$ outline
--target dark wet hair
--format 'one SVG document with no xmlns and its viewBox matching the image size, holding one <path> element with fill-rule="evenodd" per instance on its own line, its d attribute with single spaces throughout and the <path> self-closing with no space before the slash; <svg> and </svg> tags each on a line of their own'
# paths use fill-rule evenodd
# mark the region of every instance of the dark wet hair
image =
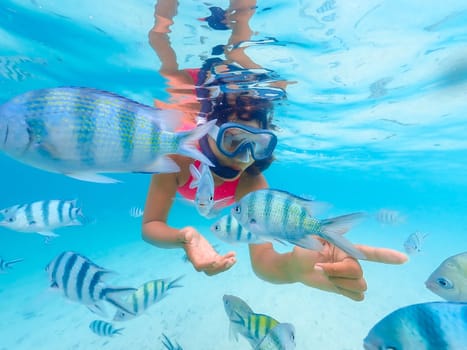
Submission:
<svg viewBox="0 0 467 350">
<path fill-rule="evenodd" d="M 231 121 L 233 115 L 237 119 L 247 121 L 255 120 L 259 122 L 260 128 L 274 130 L 277 128 L 272 124 L 274 107 L 273 102 L 267 99 L 252 96 L 247 93 L 237 93 L 235 94 L 222 94 L 222 96 L 214 105 L 211 112 L 207 116 L 207 120 L 217 119 L 216 125 L 220 126 L 225 123 Z M 257 160 L 244 171 L 251 175 L 257 175 L 263 172 L 271 165 L 275 158 L 272 154 L 269 158 Z"/>
</svg>

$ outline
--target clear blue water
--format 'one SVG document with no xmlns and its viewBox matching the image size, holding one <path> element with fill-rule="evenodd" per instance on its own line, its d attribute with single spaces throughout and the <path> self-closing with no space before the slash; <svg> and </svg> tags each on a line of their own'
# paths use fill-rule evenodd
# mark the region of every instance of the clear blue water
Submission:
<svg viewBox="0 0 467 350">
<path fill-rule="evenodd" d="M 427 290 L 423 284 L 429 274 L 446 257 L 466 250 L 467 146 L 465 112 L 467 105 L 467 4 L 462 0 L 444 1 L 296 1 L 258 2 L 258 11 L 251 21 L 255 40 L 271 36 L 288 43 L 284 46 L 254 46 L 247 53 L 258 63 L 297 83 L 287 87 L 288 101 L 277 108 L 275 123 L 280 127 L 276 161 L 266 173 L 270 186 L 333 203 L 330 216 L 361 209 L 373 215 L 381 209 L 397 210 L 408 219 L 398 225 L 383 225 L 371 216 L 348 234 L 353 242 L 403 250 L 404 239 L 416 230 L 429 233 L 421 254 L 414 255 L 406 265 L 394 266 L 363 262 L 363 266 L 369 287 L 365 301 L 359 303 L 300 285 L 271 285 L 256 278 L 251 270 L 246 247 L 225 245 L 209 233 L 210 221 L 198 216 L 194 208 L 181 201 L 175 203 L 169 222 L 176 227 L 191 225 L 200 229 L 223 253 L 234 248 L 239 258 L 234 269 L 212 278 L 195 272 L 182 258 L 182 251 L 157 249 L 141 241 L 140 219 L 129 216 L 130 207 L 143 207 L 150 175 L 115 175 L 122 184 L 106 185 L 83 182 L 32 168 L 0 154 L 1 176 L 0 207 L 46 199 L 79 199 L 84 211 L 96 221 L 91 226 L 62 228 L 59 237 L 46 246 L 39 235 L 19 233 L 0 228 L 0 255 L 7 260 L 20 257 L 26 259 L 0 278 L 0 349 L 97 349 L 105 345 L 107 349 L 161 349 L 160 334 L 166 333 L 186 349 L 248 349 L 248 343 L 229 341 L 227 320 L 222 305 L 222 294 L 235 294 L 246 300 L 256 310 L 296 326 L 297 349 L 357 349 L 373 324 L 394 309 L 408 304 L 441 299 Z M 31 89 L 60 86 L 87 86 L 112 91 L 149 105 L 154 98 L 166 99 L 165 83 L 158 72 L 159 62 L 147 42 L 147 33 L 153 22 L 153 1 L 39 1 L 0 1 L 0 103 Z M 95 318 L 87 309 L 49 291 L 44 266 L 63 250 L 75 250 L 118 272 L 112 282 L 137 285 L 149 279 L 185 275 L 184 286 L 143 316 L 126 324 L 122 337 L 103 339 L 89 332 L 88 325 Z M 190 1 L 182 5 L 171 33 L 181 68 L 198 67 L 214 45 L 226 42 L 227 32 L 211 30 L 195 19 L 208 15 L 208 5 L 200 1 Z M 226 2 L 215 1 L 209 4 L 226 8 Z"/>
</svg>

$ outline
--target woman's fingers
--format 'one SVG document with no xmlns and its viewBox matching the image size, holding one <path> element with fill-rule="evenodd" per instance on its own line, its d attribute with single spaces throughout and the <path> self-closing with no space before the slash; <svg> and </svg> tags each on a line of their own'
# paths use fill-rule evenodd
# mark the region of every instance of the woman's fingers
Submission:
<svg viewBox="0 0 467 350">
<path fill-rule="evenodd" d="M 351 257 L 347 257 L 340 261 L 327 263 L 319 263 L 315 264 L 315 268 L 321 268 L 325 273 L 328 277 L 345 278 L 349 278 L 353 279 L 362 278 L 363 272 L 361 267 L 357 260 Z"/>
<path fill-rule="evenodd" d="M 403 264 L 408 260 L 408 256 L 398 251 L 386 248 L 380 248 L 363 245 L 355 245 L 355 247 L 365 254 L 367 261 L 371 261 L 376 262 L 390 264 Z"/>
</svg>

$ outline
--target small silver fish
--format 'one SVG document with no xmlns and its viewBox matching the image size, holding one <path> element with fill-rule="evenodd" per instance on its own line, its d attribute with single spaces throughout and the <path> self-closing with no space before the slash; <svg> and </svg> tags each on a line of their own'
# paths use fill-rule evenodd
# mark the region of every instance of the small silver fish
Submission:
<svg viewBox="0 0 467 350">
<path fill-rule="evenodd" d="M 100 336 L 111 337 L 115 335 L 116 334 L 121 334 L 121 331 L 125 328 L 120 328 L 116 329 L 112 324 L 101 320 L 95 320 L 90 323 L 89 328 L 96 334 Z"/>
<path fill-rule="evenodd" d="M 189 188 L 197 188 L 196 194 L 194 200 L 195 206 L 200 215 L 206 217 L 210 216 L 213 209 L 215 203 L 214 198 L 214 180 L 210 169 L 208 165 L 202 163 L 200 172 L 194 164 L 190 164 L 190 167 L 189 167 L 193 180 L 190 184 Z"/>
<path fill-rule="evenodd" d="M 296 348 L 295 339 L 295 329 L 293 325 L 289 323 L 280 323 L 270 330 L 257 346 L 254 350 L 292 350 Z"/>
<path fill-rule="evenodd" d="M 424 241 L 428 235 L 429 234 L 424 234 L 418 231 L 416 231 L 407 237 L 407 238 L 403 245 L 406 252 L 406 253 L 410 255 L 421 252 Z"/>
<path fill-rule="evenodd" d="M 138 218 L 144 215 L 144 209 L 143 209 L 139 207 L 133 207 L 129 209 L 129 214 L 131 217 Z"/>
<path fill-rule="evenodd" d="M 386 316 L 375 325 L 369 332 L 367 336 L 364 340 L 364 348 L 367 350 L 380 350 L 385 349 L 406 350 L 465 350 L 467 342 L 467 303 L 439 302 L 424 303 L 411 305 L 396 310 Z"/>
<path fill-rule="evenodd" d="M 375 215 L 376 220 L 382 224 L 385 225 L 396 225 L 404 223 L 406 221 L 406 217 L 399 212 L 400 211 L 389 209 L 380 209 Z"/>
<path fill-rule="evenodd" d="M 354 213 L 322 220 L 315 219 L 314 215 L 316 202 L 296 196 L 285 191 L 270 189 L 263 189 L 248 193 L 232 207 L 231 213 L 244 228 L 261 237 L 268 237 L 291 243 L 306 249 L 321 250 L 323 245 L 311 235 L 316 235 L 333 244 L 355 258 L 364 259 L 364 255 L 361 251 L 354 247 L 352 243 L 342 236 L 355 221 L 363 217 L 363 213 Z"/>
<path fill-rule="evenodd" d="M 0 257 L 0 273 L 4 273 L 8 271 L 11 267 L 12 265 L 23 261 L 25 259 L 20 258 L 20 259 L 7 260 L 9 261 L 2 259 L 4 258 Z"/>
<path fill-rule="evenodd" d="M 153 108 L 112 93 L 95 89 L 74 87 L 61 87 L 27 92 L 8 101 L 0 106 L 0 150 L 12 158 L 27 164 L 47 171 L 64 174 L 81 180 L 102 183 L 114 183 L 119 181 L 99 174 L 103 173 L 158 173 L 179 171 L 178 165 L 166 155 L 170 154 L 181 154 L 201 161 L 208 164 L 213 165 L 196 147 L 197 141 L 207 133 L 215 121 L 210 121 L 187 132 L 173 132 L 183 117 L 178 112 Z"/>
<path fill-rule="evenodd" d="M 467 302 L 467 252 L 464 252 L 450 257 L 443 261 L 432 273 L 428 278 L 425 284 L 428 289 L 442 298 L 448 301 Z"/>
<path fill-rule="evenodd" d="M 230 244 L 239 243 L 255 244 L 264 243 L 265 240 L 243 228 L 238 222 L 232 215 L 225 215 L 210 227 L 211 232 L 217 237 L 225 242 Z"/>
<path fill-rule="evenodd" d="M 77 206 L 77 200 L 44 200 L 31 203 L 11 206 L 0 210 L 0 213 L 3 217 L 0 222 L 0 226 L 20 232 L 33 233 L 37 233 L 44 236 L 51 237 L 59 236 L 53 230 L 68 226 L 78 226 L 83 225 L 88 222 L 82 212 L 81 208 Z"/>
</svg>

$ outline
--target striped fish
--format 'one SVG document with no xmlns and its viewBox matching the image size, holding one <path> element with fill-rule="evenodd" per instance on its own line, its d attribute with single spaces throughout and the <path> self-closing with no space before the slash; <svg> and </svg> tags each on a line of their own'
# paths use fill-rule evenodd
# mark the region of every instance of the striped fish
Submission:
<svg viewBox="0 0 467 350">
<path fill-rule="evenodd" d="M 165 334 L 162 334 L 163 340 L 162 338 L 162 342 L 164 346 L 167 350 L 183 350 L 183 349 L 177 342 L 173 343 L 171 341 Z"/>
<path fill-rule="evenodd" d="M 406 217 L 396 210 L 382 208 L 382 209 L 378 210 L 375 215 L 375 219 L 379 222 L 384 225 L 396 225 L 404 223 L 406 221 Z"/>
<path fill-rule="evenodd" d="M 50 237 L 54 237 L 59 236 L 53 230 L 61 227 L 70 226 L 82 225 L 88 221 L 84 216 L 81 209 L 77 205 L 77 200 L 44 200 L 26 204 L 16 205 L 0 210 L 0 214 L 3 218 L 0 222 L 0 226 L 13 230 L 21 232 L 34 233 Z"/>
<path fill-rule="evenodd" d="M 293 325 L 289 323 L 280 323 L 272 328 L 259 343 L 254 349 L 257 350 L 292 350 L 296 348 L 295 339 L 295 329 Z"/>
<path fill-rule="evenodd" d="M 46 267 L 51 287 L 60 290 L 66 298 L 80 303 L 85 305 L 93 312 L 106 317 L 105 311 L 101 305 L 103 300 L 126 312 L 131 313 L 133 312 L 126 308 L 118 298 L 136 290 L 135 288 L 121 287 L 107 287 L 103 280 L 105 275 L 112 272 L 97 265 L 85 257 L 77 253 L 71 251 L 67 251 L 62 253 L 52 260 Z"/>
<path fill-rule="evenodd" d="M 90 323 L 89 328 L 96 334 L 100 336 L 112 337 L 116 334 L 121 334 L 121 331 L 125 328 L 117 328 L 119 329 L 114 328 L 112 324 L 101 320 L 95 320 Z"/>
<path fill-rule="evenodd" d="M 369 350 L 392 349 L 441 350 L 465 350 L 467 343 L 467 303 L 449 302 L 429 302 L 427 303 L 415 304 L 400 308 L 387 315 L 372 328 L 364 340 L 364 349 Z"/>
<path fill-rule="evenodd" d="M 279 322 L 273 318 L 267 315 L 261 314 L 251 313 L 245 318 L 244 318 L 237 314 L 238 318 L 234 322 L 238 324 L 246 331 L 242 333 L 254 349 L 257 346 L 270 330 L 279 324 Z"/>
<path fill-rule="evenodd" d="M 363 217 L 363 213 L 354 213 L 332 218 L 321 220 L 316 219 L 313 215 L 316 211 L 316 206 L 321 207 L 322 203 L 317 202 L 296 196 L 285 191 L 269 189 L 263 189 L 249 193 L 236 203 L 232 209 L 231 213 L 244 228 L 261 237 L 267 237 L 291 243 L 306 249 L 322 250 L 322 243 L 311 235 L 316 235 L 333 244 L 355 258 L 364 259 L 364 254 L 354 247 L 352 243 L 342 236 L 355 221 Z"/>
<path fill-rule="evenodd" d="M 170 289 L 175 288 L 182 287 L 181 285 L 177 284 L 183 276 L 181 276 L 176 279 L 171 281 L 164 279 L 153 280 L 145 283 L 132 293 L 126 300 L 127 309 L 132 312 L 128 312 L 121 308 L 117 310 L 113 319 L 115 321 L 126 321 L 142 314 L 151 306 L 158 302 L 165 297 Z"/>
<path fill-rule="evenodd" d="M 249 337 L 248 331 L 243 325 L 244 321 L 243 320 L 247 319 L 250 314 L 253 314 L 253 311 L 247 303 L 240 298 L 236 296 L 230 295 L 223 295 L 223 302 L 225 311 L 229 319 L 229 338 L 238 341 L 238 333 L 245 337 Z"/>
<path fill-rule="evenodd" d="M 99 173 L 150 173 L 177 172 L 180 168 L 166 155 L 171 154 L 181 154 L 201 161 L 208 164 L 213 165 L 197 148 L 197 141 L 208 132 L 215 121 L 211 121 L 192 130 L 184 132 L 172 132 L 180 124 L 182 115 L 174 111 L 155 109 L 109 92 L 89 88 L 63 87 L 31 91 L 16 97 L 0 106 L 0 149 L 12 158 L 35 167 L 86 181 L 105 183 L 119 182 Z"/>
<path fill-rule="evenodd" d="M 0 258 L 0 273 L 4 273 L 8 271 L 11 267 L 12 265 L 20 262 L 24 260 L 24 259 L 19 258 L 21 259 L 8 260 L 10 261 L 4 260 L 1 256 Z"/>
<path fill-rule="evenodd" d="M 225 215 L 210 227 L 212 233 L 220 239 L 226 242 L 232 244 L 237 243 L 246 243 L 251 244 L 264 243 L 265 240 L 243 228 L 238 222 L 232 215 Z"/>
</svg>

